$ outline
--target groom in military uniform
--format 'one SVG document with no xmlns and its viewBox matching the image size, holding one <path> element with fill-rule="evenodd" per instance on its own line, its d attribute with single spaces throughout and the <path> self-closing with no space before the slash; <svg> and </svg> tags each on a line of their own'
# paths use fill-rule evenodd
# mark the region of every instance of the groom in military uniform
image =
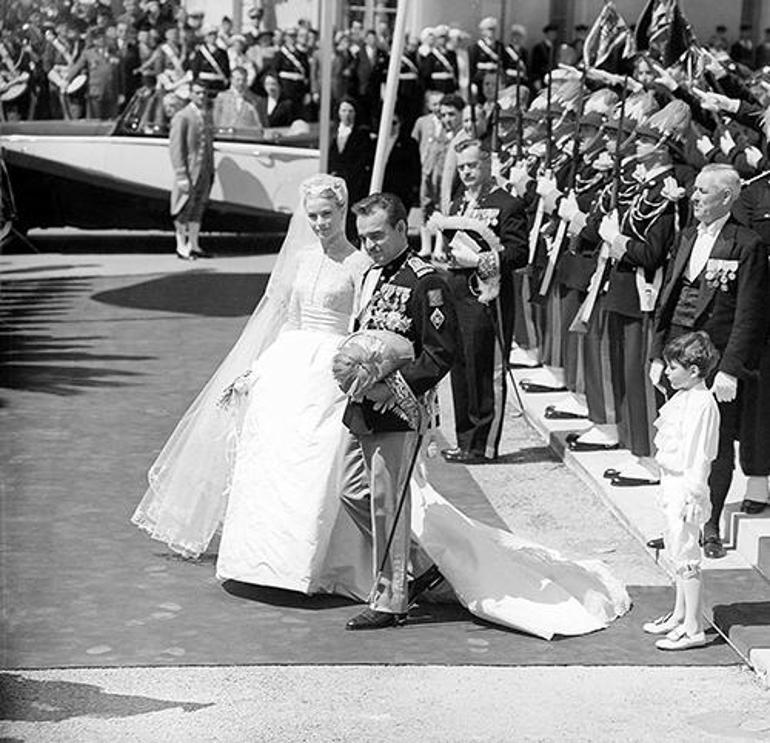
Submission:
<svg viewBox="0 0 770 743">
<path fill-rule="evenodd" d="M 403 204 L 395 195 L 384 193 L 369 196 L 353 206 L 362 245 L 375 264 L 365 275 L 354 329 L 389 330 L 407 338 L 414 346 L 414 359 L 372 387 L 361 403 L 349 402 L 342 420 L 357 440 L 361 450 L 350 452 L 346 482 L 361 474 L 357 487 L 343 488 L 342 502 L 360 529 L 373 539 L 375 564 L 378 573 L 370 596 L 369 607 L 347 623 L 347 630 L 375 629 L 404 623 L 409 604 L 421 590 L 442 579 L 434 565 L 407 587 L 407 571 L 411 540 L 409 482 L 424 431 L 430 422 L 435 387 L 451 368 L 455 357 L 456 321 L 454 306 L 443 277 L 429 264 L 410 252 L 407 240 L 407 214 Z M 364 472 L 350 472 L 360 466 L 362 455 Z"/>
<path fill-rule="evenodd" d="M 471 464 L 497 458 L 507 391 L 503 361 L 507 361 L 513 333 L 513 270 L 525 266 L 528 259 L 527 224 L 524 201 L 498 187 L 491 174 L 491 157 L 478 140 L 469 140 L 458 145 L 458 171 L 465 191 L 451 206 L 450 214 L 478 221 L 487 226 L 499 240 L 499 250 L 474 249 L 467 241 L 453 237 L 449 245 L 451 251 L 449 285 L 455 300 L 460 334 L 460 345 L 451 375 L 457 447 L 441 451 L 447 462 Z M 482 286 L 490 281 L 499 286 L 499 295 L 489 300 L 483 296 Z M 467 234 L 478 244 L 478 236 L 470 229 Z"/>
</svg>

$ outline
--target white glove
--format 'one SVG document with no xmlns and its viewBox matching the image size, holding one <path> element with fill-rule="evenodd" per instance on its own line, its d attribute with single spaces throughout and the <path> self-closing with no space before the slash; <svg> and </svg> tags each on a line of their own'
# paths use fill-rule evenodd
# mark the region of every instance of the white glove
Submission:
<svg viewBox="0 0 770 743">
<path fill-rule="evenodd" d="M 737 391 L 737 378 L 724 372 L 719 371 L 716 375 L 712 387 L 712 391 L 718 402 L 730 402 L 736 399 Z"/>
<path fill-rule="evenodd" d="M 561 197 L 561 192 L 557 189 L 553 189 L 542 196 L 543 209 L 545 214 L 551 215 L 556 209 L 558 199 Z"/>
<path fill-rule="evenodd" d="M 517 196 L 522 197 L 526 194 L 528 184 L 532 179 L 524 165 L 516 165 L 509 170 L 508 180 L 516 192 Z"/>
<path fill-rule="evenodd" d="M 598 171 L 606 171 L 612 169 L 614 164 L 612 157 L 607 151 L 602 151 L 593 162 L 593 167 Z"/>
<path fill-rule="evenodd" d="M 620 234 L 619 221 L 617 211 L 614 210 L 603 217 L 599 229 L 599 234 L 605 242 L 611 245 L 614 239 Z"/>
<path fill-rule="evenodd" d="M 673 92 L 678 86 L 677 82 L 673 76 L 666 70 L 661 67 L 658 71 L 658 75 L 654 81 L 661 84 Z"/>
<path fill-rule="evenodd" d="M 696 141 L 696 147 L 700 153 L 706 156 L 714 149 L 714 145 L 710 138 L 705 135 L 701 135 Z"/>
<path fill-rule="evenodd" d="M 568 222 L 572 220 L 576 213 L 580 211 L 574 192 L 570 191 L 567 196 L 560 201 L 558 209 L 558 216 L 563 220 Z"/>
<path fill-rule="evenodd" d="M 627 251 L 627 245 L 629 241 L 629 238 L 621 234 L 617 234 L 610 243 L 610 256 L 614 261 L 620 261 Z"/>
<path fill-rule="evenodd" d="M 751 168 L 756 169 L 763 156 L 761 151 L 757 148 L 753 146 L 750 146 L 745 149 L 744 153 L 748 164 Z"/>
<path fill-rule="evenodd" d="M 466 244 L 466 240 L 471 240 L 466 236 L 461 236 L 462 233 L 458 233 L 452 240 L 449 245 L 453 265 L 462 268 L 477 268 L 480 259 L 478 254 L 470 247 Z"/>
<path fill-rule="evenodd" d="M 664 368 L 664 362 L 660 359 L 655 359 L 651 362 L 648 374 L 650 380 L 653 386 L 661 391 L 664 389 L 661 380 Z"/>
<path fill-rule="evenodd" d="M 541 196 L 546 196 L 558 189 L 555 181 L 552 177 L 544 176 L 539 176 L 537 180 L 536 193 Z"/>
<path fill-rule="evenodd" d="M 673 176 L 667 176 L 664 180 L 663 187 L 661 191 L 661 195 L 670 201 L 675 202 L 679 201 L 685 194 L 685 189 L 679 186 L 679 184 Z"/>
<path fill-rule="evenodd" d="M 587 224 L 587 215 L 579 211 L 577 211 L 570 221 L 567 231 L 570 236 L 575 236 L 580 234 Z"/>
<path fill-rule="evenodd" d="M 735 148 L 736 144 L 729 131 L 728 130 L 724 130 L 720 138 L 720 148 L 725 155 L 727 155 Z"/>
</svg>

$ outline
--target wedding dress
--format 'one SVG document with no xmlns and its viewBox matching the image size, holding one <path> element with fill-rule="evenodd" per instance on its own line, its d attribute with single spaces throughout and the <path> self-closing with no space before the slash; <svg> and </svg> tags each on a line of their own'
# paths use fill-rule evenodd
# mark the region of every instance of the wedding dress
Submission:
<svg viewBox="0 0 770 743">
<path fill-rule="evenodd" d="M 372 550 L 339 504 L 340 448 L 345 440 L 342 417 L 346 399 L 331 375 L 332 358 L 348 326 L 368 259 L 359 251 L 338 262 L 325 255 L 317 243 L 279 258 L 263 301 L 244 330 L 238 342 L 180 422 L 150 471 L 150 486 L 132 519 L 135 524 L 183 555 L 200 556 L 223 521 L 217 571 L 218 577 L 310 593 L 332 592 L 365 600 L 373 582 Z M 578 635 L 602 629 L 631 608 L 625 588 L 600 561 L 569 561 L 554 551 L 468 518 L 434 490 L 426 478 L 424 462 L 419 460 L 411 481 L 412 531 L 420 545 L 441 570 L 460 602 L 478 617 L 550 640 L 554 635 Z M 248 394 L 238 403 L 235 426 L 233 413 L 224 414 L 215 404 L 223 389 L 248 367 Z M 296 235 L 286 243 L 297 244 Z"/>
<path fill-rule="evenodd" d="M 332 260 L 318 248 L 305 257 L 299 267 L 289 303 L 288 322 L 276 340 L 254 363 L 249 378 L 249 391 L 241 403 L 244 407 L 233 476 L 219 549 L 216 574 L 222 578 L 310 593 L 327 592 L 365 598 L 372 584 L 371 551 L 354 524 L 342 510 L 339 498 L 343 411 L 346 399 L 332 377 L 332 359 L 342 338 L 347 334 L 356 290 L 370 259 L 358 251 L 341 261 Z"/>
</svg>

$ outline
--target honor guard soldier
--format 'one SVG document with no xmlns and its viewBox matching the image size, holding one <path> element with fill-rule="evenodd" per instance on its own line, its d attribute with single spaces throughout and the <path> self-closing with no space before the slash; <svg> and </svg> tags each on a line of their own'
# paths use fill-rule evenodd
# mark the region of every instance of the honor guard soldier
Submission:
<svg viewBox="0 0 770 743">
<path fill-rule="evenodd" d="M 291 28 L 286 32 L 284 44 L 280 47 L 273 60 L 273 66 L 279 77 L 283 94 L 293 104 L 293 118 L 299 118 L 310 101 L 310 63 L 306 53 L 296 46 L 297 28 Z"/>
<path fill-rule="evenodd" d="M 208 96 L 212 98 L 228 88 L 230 75 L 229 59 L 226 51 L 217 44 L 218 30 L 214 25 L 204 29 L 204 40 L 197 48 L 191 64 L 191 68 L 194 79 L 199 81 L 205 86 Z"/>
<path fill-rule="evenodd" d="M 407 239 L 407 212 L 399 199 L 391 194 L 372 194 L 353 206 L 362 245 L 375 264 L 364 277 L 354 330 L 386 330 L 407 338 L 413 344 L 414 358 L 377 384 L 365 396 L 362 402 L 349 402 L 342 420 L 358 441 L 360 452 L 353 452 L 349 462 L 359 463 L 362 454 L 368 488 L 343 488 L 342 502 L 360 529 L 374 541 L 375 564 L 379 572 L 370 595 L 369 607 L 346 624 L 349 630 L 375 629 L 404 623 L 408 607 L 421 589 L 442 578 L 435 567 L 428 567 L 427 556 L 412 550 L 412 567 L 428 569 L 407 588 L 407 573 L 411 541 L 409 483 L 423 433 L 435 413 L 433 409 L 436 384 L 448 373 L 454 361 L 457 335 L 454 303 L 443 277 L 429 264 L 410 252 Z"/>
<path fill-rule="evenodd" d="M 436 44 L 426 56 L 422 58 L 421 71 L 423 86 L 426 90 L 435 90 L 446 94 L 455 93 L 459 87 L 459 71 L 456 53 L 452 50 L 446 48 L 449 30 L 447 26 L 440 26 L 435 29 Z"/>
<path fill-rule="evenodd" d="M 483 88 L 484 76 L 489 73 L 497 74 L 500 64 L 500 42 L 496 39 L 498 24 L 494 17 L 486 17 L 478 24 L 481 37 L 468 51 L 469 59 L 469 73 L 471 83 L 480 103 L 484 103 L 486 99 Z"/>
<path fill-rule="evenodd" d="M 651 418 L 654 402 L 645 372 L 651 320 L 662 282 L 665 265 L 677 230 L 677 202 L 685 193 L 676 180 L 671 149 L 681 145 L 689 130 L 691 118 L 689 108 L 683 101 L 674 100 L 637 127 L 635 140 L 637 168 L 634 175 L 639 183 L 630 203 L 619 205 L 618 212 L 605 216 L 598 231 L 609 251 L 610 263 L 605 301 L 607 329 L 610 353 L 610 369 L 619 428 L 619 439 L 637 459 L 637 463 L 614 474 L 610 482 L 616 486 L 650 485 L 658 482 L 657 467 L 651 457 Z"/>
</svg>

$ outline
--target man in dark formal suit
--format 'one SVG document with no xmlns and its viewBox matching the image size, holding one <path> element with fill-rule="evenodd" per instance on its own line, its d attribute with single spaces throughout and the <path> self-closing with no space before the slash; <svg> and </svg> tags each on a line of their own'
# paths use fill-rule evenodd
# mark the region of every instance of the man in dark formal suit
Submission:
<svg viewBox="0 0 770 743">
<path fill-rule="evenodd" d="M 743 410 L 753 402 L 744 392 L 756 372 L 767 331 L 770 293 L 767 253 L 756 233 L 738 224 L 731 216 L 731 208 L 739 197 L 741 185 L 740 177 L 734 168 L 725 164 L 712 164 L 703 168 L 697 177 L 691 201 L 696 224 L 688 227 L 683 233 L 669 270 L 655 317 L 655 329 L 651 351 L 650 380 L 659 387 L 663 368 L 662 351 L 667 342 L 687 332 L 705 330 L 721 354 L 721 359 L 710 385 L 720 407 L 720 427 L 718 453 L 712 464 L 709 481 L 712 514 L 704 527 L 704 551 L 707 557 L 717 558 L 725 555 L 719 531 L 720 518 L 734 469 L 734 441 L 742 438 Z"/>
<path fill-rule="evenodd" d="M 130 35 L 128 24 L 124 21 L 119 21 L 116 25 L 116 37 L 115 41 L 116 55 L 118 59 L 118 106 L 120 111 L 129 102 L 140 86 L 141 80 L 139 69 L 141 62 L 138 47 Z"/>
<path fill-rule="evenodd" d="M 376 32 L 370 29 L 365 34 L 364 43 L 357 52 L 355 64 L 355 74 L 357 86 L 357 97 L 361 119 L 358 124 L 370 125 L 377 115 L 380 98 L 380 87 L 386 74 L 387 60 L 385 53 L 378 44 Z"/>
<path fill-rule="evenodd" d="M 745 66 L 752 69 L 754 68 L 755 58 L 755 51 L 754 44 L 752 39 L 753 29 L 750 24 L 744 24 L 740 26 L 740 38 L 730 47 L 730 56 L 734 62 Z"/>
<path fill-rule="evenodd" d="M 458 146 L 457 167 L 465 192 L 452 203 L 449 214 L 480 222 L 495 235 L 500 245 L 490 245 L 488 239 L 471 227 L 454 231 L 444 230 L 445 237 L 449 238 L 450 272 L 449 284 L 456 304 L 460 334 L 460 347 L 451 374 L 457 447 L 441 451 L 448 462 L 475 463 L 497 458 L 507 392 L 506 375 L 495 373 L 508 358 L 513 330 L 513 270 L 526 265 L 528 256 L 526 211 L 524 202 L 498 187 L 491 174 L 491 156 L 479 140 L 471 139 Z"/>
<path fill-rule="evenodd" d="M 541 90 L 543 86 L 543 79 L 546 75 L 556 64 L 556 42 L 558 38 L 558 25 L 549 22 L 543 29 L 543 39 L 532 47 L 530 54 L 529 78 L 534 90 L 537 91 Z"/>
<path fill-rule="evenodd" d="M 770 28 L 766 28 L 764 31 L 764 38 L 761 44 L 758 45 L 755 57 L 755 68 L 760 69 L 765 66 L 770 65 Z"/>
<path fill-rule="evenodd" d="M 342 503 L 359 528 L 373 540 L 375 564 L 379 571 L 370 596 L 369 607 L 346 624 L 349 630 L 375 629 L 402 624 L 417 590 L 406 583 L 411 542 L 409 482 L 424 431 L 434 415 L 435 387 L 451 368 L 455 356 L 456 319 L 453 301 L 444 279 L 432 266 L 410 252 L 407 237 L 407 212 L 397 197 L 388 193 L 371 195 L 353 206 L 362 245 L 375 264 L 364 276 L 355 329 L 388 330 L 404 337 L 412 344 L 415 358 L 374 385 L 360 402 L 349 402 L 342 420 L 356 439 L 359 448 L 353 447 L 345 467 L 364 465 L 363 478 L 368 487 L 343 489 Z M 426 572 L 441 579 L 435 566 Z M 425 587 L 424 574 L 414 584 Z"/>
</svg>

